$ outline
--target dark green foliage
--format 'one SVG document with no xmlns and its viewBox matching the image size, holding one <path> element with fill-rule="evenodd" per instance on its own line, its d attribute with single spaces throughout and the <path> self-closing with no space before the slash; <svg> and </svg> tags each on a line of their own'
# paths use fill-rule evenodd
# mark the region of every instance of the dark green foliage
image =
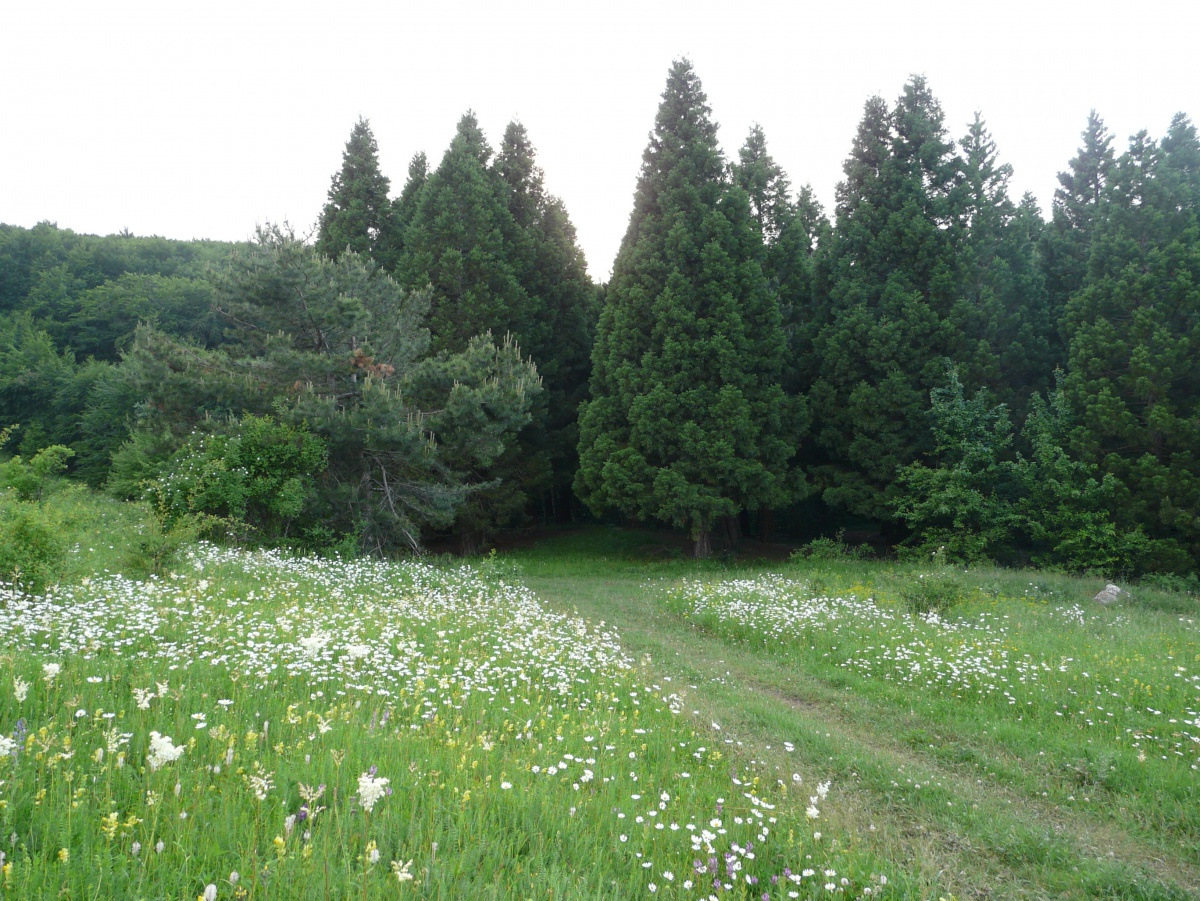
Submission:
<svg viewBox="0 0 1200 901">
<path fill-rule="evenodd" d="M 995 144 L 978 113 L 966 137 L 960 142 L 964 156 L 964 179 L 962 187 L 962 211 L 966 227 L 966 239 L 961 251 L 965 277 L 962 328 L 967 339 L 978 343 L 973 383 L 987 387 L 1011 409 L 1022 411 L 1029 395 L 1049 389 L 1052 371 L 1065 362 L 1065 354 L 1057 337 L 1057 322 L 1051 310 L 1043 276 L 1038 267 L 1037 246 L 1044 226 L 1035 200 L 1028 194 L 1017 207 L 1007 195 L 1011 166 L 999 163 Z"/>
<path fill-rule="evenodd" d="M 1192 565 L 1200 555 L 1200 353 L 1200 144 L 1191 121 L 1179 114 L 1160 144 L 1141 133 L 1133 137 L 1128 151 L 1113 165 L 1100 207 L 1083 288 L 1070 299 L 1062 324 L 1070 347 L 1070 368 L 1064 389 L 1081 417 L 1070 438 L 1074 451 L 1118 479 L 1127 492 L 1120 509 L 1122 523 L 1144 525 L 1149 535 L 1178 548 L 1170 567 Z"/>
<path fill-rule="evenodd" d="M 519 520 L 528 503 L 526 487 L 533 481 L 527 467 L 538 465 L 536 452 L 512 439 L 529 421 L 533 397 L 525 397 L 532 368 L 522 359 L 522 351 L 508 338 L 498 347 L 489 333 L 475 338 L 461 354 L 444 352 L 419 364 L 408 380 L 408 399 L 420 408 L 436 410 L 426 419 L 426 427 L 436 436 L 438 460 L 452 480 L 475 488 L 466 494 L 454 520 L 464 553 L 476 554 L 499 527 Z"/>
<path fill-rule="evenodd" d="M 932 391 L 932 417 L 936 448 L 927 461 L 913 463 L 899 471 L 897 511 L 914 533 L 907 544 L 921 557 L 935 552 L 955 561 L 975 562 L 989 560 L 1109 574 L 1136 572 L 1151 563 L 1152 545 L 1138 529 L 1121 529 L 1112 512 L 1121 494 L 1120 484 L 1111 476 L 1102 476 L 1094 466 L 1072 458 L 1065 447 L 1074 417 L 1061 385 L 1046 398 L 1033 397 L 1023 436 L 1032 453 L 1027 457 L 1013 451 L 1012 428 L 1004 405 L 992 406 L 983 391 L 968 400 L 956 371 L 951 367 L 947 385 Z"/>
<path fill-rule="evenodd" d="M 491 329 L 500 334 L 511 332 L 523 338 L 522 329 L 532 320 L 530 299 L 517 280 L 505 236 L 515 233 L 515 225 L 506 205 L 500 179 L 487 168 L 492 153 L 473 114 L 464 115 L 449 149 L 419 195 L 416 213 L 405 234 L 405 253 L 396 272 L 401 283 L 416 291 L 431 285 L 429 324 L 434 350 L 462 350 L 472 338 Z"/>
<path fill-rule="evenodd" d="M 816 256 L 819 246 L 829 237 L 829 224 L 810 187 L 806 185 L 793 203 L 790 196 L 790 184 L 783 170 L 767 151 L 765 136 L 760 126 L 754 126 L 739 153 L 739 160 L 732 168 L 734 182 L 746 191 L 766 250 L 762 267 L 769 285 L 776 295 L 788 344 L 782 381 L 792 394 L 799 394 L 812 382 L 812 347 L 815 299 Z"/>
<path fill-rule="evenodd" d="M 1012 429 L 1006 406 L 992 406 L 984 391 L 967 400 L 957 371 L 951 366 L 947 385 L 931 391 L 935 467 L 913 462 L 899 471 L 896 484 L 900 491 L 896 510 L 916 533 L 913 542 L 922 554 L 941 549 L 953 560 L 976 561 L 995 557 L 1010 548 L 1018 525 L 1012 466 Z"/>
<path fill-rule="evenodd" d="M 512 448 L 497 464 L 511 493 L 507 502 L 491 504 L 493 511 L 516 517 L 518 497 L 539 497 L 547 510 L 566 510 L 567 487 L 575 469 L 576 415 L 586 386 L 596 294 L 562 202 L 547 194 L 526 129 L 517 123 L 509 124 L 495 159 L 473 114 L 467 113 L 437 170 L 426 178 L 424 158 L 415 159 L 400 204 L 408 224 L 398 275 L 411 288 L 431 287 L 430 327 L 435 351 L 462 351 L 482 332 L 510 336 L 538 367 L 548 389 L 533 411 L 533 422 L 523 435 L 521 453 Z M 474 544 L 472 527 L 462 534 L 466 544 Z"/>
<path fill-rule="evenodd" d="M 315 526 L 316 480 L 324 470 L 327 459 L 325 444 L 303 425 L 293 426 L 249 414 L 210 434 L 197 433 L 168 461 L 150 491 L 166 527 L 191 514 L 206 514 L 247 525 L 255 537 L 270 543 L 300 539 Z"/>
<path fill-rule="evenodd" d="M 135 385 L 148 397 L 140 428 L 150 436 L 173 432 L 179 442 L 197 425 L 271 412 L 293 429 L 304 422 L 329 448 L 329 466 L 318 487 L 330 535 L 358 534 L 368 548 L 420 547 L 422 529 L 449 526 L 470 492 L 488 484 L 487 462 L 527 419 L 530 400 L 539 390 L 535 373 L 513 345 L 489 349 L 482 338 L 461 355 L 445 355 L 443 365 L 461 378 L 439 393 L 426 385 L 428 334 L 423 322 L 428 296 L 405 292 L 366 259 L 349 252 L 332 262 L 278 229 L 260 232 L 259 244 L 221 276 L 216 287 L 217 307 L 227 318 L 231 328 L 225 347 L 214 352 L 195 348 L 147 327 L 141 328 L 125 364 Z M 478 418 L 470 424 L 480 437 L 472 483 L 452 468 L 457 461 L 440 452 L 435 424 L 449 430 L 456 414 L 473 406 Z M 155 471 L 161 451 L 158 439 L 147 438 L 113 463 L 123 487 Z M 431 402 L 427 408 L 413 402 L 417 394 Z"/>
<path fill-rule="evenodd" d="M 213 241 L 175 241 L 157 237 L 136 237 L 125 234 L 102 237 L 78 234 L 45 222 L 30 229 L 0 224 L 0 311 L 42 309 L 42 315 L 60 315 L 74 311 L 73 300 L 79 292 L 89 290 L 128 273 L 187 279 L 203 278 L 209 266 L 224 263 L 237 245 Z"/>
<path fill-rule="evenodd" d="M 407 179 L 401 193 L 392 203 L 391 218 L 392 227 L 383 233 L 375 251 L 376 262 L 388 272 L 395 272 L 401 261 L 406 244 L 407 229 L 416 216 L 421 193 L 429 177 L 427 158 L 423 152 L 418 152 L 412 159 L 409 166 Z"/>
<path fill-rule="evenodd" d="M 773 244 L 796 214 L 790 198 L 790 183 L 783 170 L 767 151 L 765 134 L 760 126 L 754 125 L 739 152 L 739 160 L 732 166 L 734 183 L 745 191 L 749 199 L 751 212 L 766 243 Z"/>
<path fill-rule="evenodd" d="M 81 293 L 75 301 L 73 310 L 65 322 L 60 323 L 54 333 L 59 344 L 73 349 L 78 357 L 91 357 L 110 362 L 118 361 L 121 352 L 126 349 L 139 322 L 152 322 L 163 330 L 201 345 L 212 346 L 220 340 L 220 322 L 211 311 L 212 295 L 211 287 L 206 281 L 131 273 L 127 273 Z"/>
<path fill-rule="evenodd" d="M 1092 109 L 1082 136 L 1083 142 L 1076 156 L 1070 162 L 1070 169 L 1058 175 L 1060 186 L 1055 192 L 1052 208 L 1052 219 L 1046 229 L 1042 243 L 1043 266 L 1051 308 L 1056 317 L 1061 315 L 1069 298 L 1082 287 L 1100 214 L 1100 207 L 1113 165 L 1112 138 L 1100 117 Z"/>
<path fill-rule="evenodd" d="M 585 258 L 577 243 L 575 230 L 561 201 L 545 192 L 543 177 L 525 128 L 515 121 L 508 126 L 494 167 L 505 187 L 505 197 L 515 230 L 508 244 L 508 254 L 515 263 L 517 276 L 536 313 L 532 320 L 514 331 L 537 366 L 546 389 L 523 440 L 530 475 L 529 490 L 540 490 L 547 512 L 562 518 L 570 507 L 572 479 L 578 464 L 578 408 L 586 396 L 594 324 L 598 314 L 596 288 L 587 274 Z M 540 461 L 548 471 L 540 485 L 535 481 Z"/>
<path fill-rule="evenodd" d="M 327 203 L 320 215 L 316 247 L 324 255 L 335 260 L 342 254 L 349 251 L 377 260 L 381 257 L 394 254 L 396 224 L 394 220 L 392 204 L 388 196 L 390 181 L 380 170 L 377 144 L 367 121 L 361 118 L 353 128 L 343 154 L 341 170 L 333 176 Z"/>
<path fill-rule="evenodd" d="M 814 422 L 816 451 L 810 463 L 827 505 L 887 523 L 898 497 L 895 472 L 931 448 L 931 436 L 922 414 L 927 396 L 943 375 L 945 357 L 957 360 L 969 373 L 981 368 L 977 350 L 964 331 L 962 247 L 965 241 L 960 193 L 963 165 L 945 131 L 942 112 L 923 78 L 912 78 L 892 111 L 879 97 L 869 99 L 837 192 L 837 222 L 824 278 L 830 289 L 826 308 L 813 310 L 813 382 L 808 394 Z"/>
<path fill-rule="evenodd" d="M 581 413 L 580 469 L 575 483 L 578 494 L 595 512 L 611 509 L 642 520 L 658 520 L 689 530 L 700 555 L 710 552 L 713 527 L 745 510 L 780 506 L 800 494 L 799 476 L 790 464 L 800 435 L 798 409 L 779 386 L 785 344 L 777 304 L 764 276 L 762 236 L 745 192 L 729 183 L 705 96 L 689 63 L 679 61 L 672 67 L 638 182 L 630 224 L 618 256 L 598 326 L 590 399 Z"/>
<path fill-rule="evenodd" d="M 1113 511 L 1118 510 L 1127 496 L 1116 479 L 1083 460 L 1076 459 L 1068 452 L 1070 431 L 1079 421 L 1060 382 L 1045 400 L 1034 397 L 1023 435 L 1032 452 L 1029 460 L 1019 459 L 1018 480 L 1019 508 L 1031 561 L 1038 566 L 1056 567 L 1078 572 L 1094 571 L 1109 574 L 1123 574 L 1155 567 L 1155 550 L 1139 526 L 1122 526 Z"/>
</svg>

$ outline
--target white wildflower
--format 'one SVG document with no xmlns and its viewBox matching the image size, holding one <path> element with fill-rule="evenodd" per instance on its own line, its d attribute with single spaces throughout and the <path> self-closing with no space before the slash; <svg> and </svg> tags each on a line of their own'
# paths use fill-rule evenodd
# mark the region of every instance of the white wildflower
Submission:
<svg viewBox="0 0 1200 901">
<path fill-rule="evenodd" d="M 163 736 L 156 731 L 152 731 L 149 751 L 147 761 L 152 771 L 163 765 L 178 760 L 184 752 L 185 746 L 175 747 L 170 736 Z"/>
<path fill-rule="evenodd" d="M 385 794 L 389 779 L 374 776 L 369 773 L 364 773 L 359 777 L 358 786 L 359 802 L 365 811 L 369 813 L 381 797 Z"/>
</svg>

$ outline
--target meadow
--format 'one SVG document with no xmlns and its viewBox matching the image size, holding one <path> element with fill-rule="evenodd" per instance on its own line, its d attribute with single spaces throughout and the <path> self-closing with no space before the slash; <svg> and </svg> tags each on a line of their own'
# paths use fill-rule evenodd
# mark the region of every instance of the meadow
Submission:
<svg viewBox="0 0 1200 901">
<path fill-rule="evenodd" d="M 1104 609 L 1089 600 L 1103 581 L 1056 574 L 861 560 L 838 549 L 791 560 L 685 560 L 661 533 L 592 526 L 481 559 L 340 560 L 190 544 L 168 563 L 123 576 L 131 539 L 149 528 L 128 510 L 104 507 L 74 517 L 70 553 L 56 583 L 39 592 L 2 591 L 0 617 L 0 886 L 8 898 L 809 898 L 1190 898 L 1200 892 L 1200 608 L 1194 595 L 1136 586 L 1120 604 Z"/>
<path fill-rule="evenodd" d="M 31 596 L 8 590 L 0 601 L 0 828 L 4 891 L 15 898 L 457 898 L 798 897 L 878 894 L 888 880 L 865 857 L 818 834 L 829 786 L 768 778 L 683 715 L 673 685 L 627 655 L 616 632 L 544 606 L 530 590 L 489 567 L 290 557 L 198 546 L 186 553 L 172 573 L 138 580 L 102 573 Z M 807 803 L 781 812 L 778 801 L 799 792 Z"/>
</svg>

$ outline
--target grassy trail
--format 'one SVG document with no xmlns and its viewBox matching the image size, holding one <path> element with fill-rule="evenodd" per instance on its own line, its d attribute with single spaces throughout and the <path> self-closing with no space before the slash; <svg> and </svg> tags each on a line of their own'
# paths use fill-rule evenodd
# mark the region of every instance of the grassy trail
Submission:
<svg viewBox="0 0 1200 901">
<path fill-rule="evenodd" d="M 828 778 L 834 781 L 827 830 L 872 853 L 889 873 L 908 873 L 913 897 L 1002 898 L 1083 897 L 1132 898 L 1200 898 L 1200 856 L 1182 842 L 1140 831 L 1111 809 L 1064 806 L 1044 799 L 1038 789 L 1047 774 L 1038 771 L 1038 762 L 1021 759 L 984 735 L 960 733 L 947 720 L 929 721 L 913 710 L 856 693 L 824 676 L 775 665 L 763 652 L 724 641 L 663 610 L 647 598 L 647 572 L 622 561 L 599 567 L 594 559 L 575 571 L 562 557 L 550 560 L 535 555 L 521 561 L 524 579 L 547 603 L 617 627 L 630 654 L 650 658 L 654 674 L 671 683 L 700 722 L 720 724 L 722 740 L 732 741 L 742 754 L 776 769 L 785 782 L 800 771 L 806 787 Z M 791 794 L 790 803 L 805 806 L 807 789 Z"/>
</svg>

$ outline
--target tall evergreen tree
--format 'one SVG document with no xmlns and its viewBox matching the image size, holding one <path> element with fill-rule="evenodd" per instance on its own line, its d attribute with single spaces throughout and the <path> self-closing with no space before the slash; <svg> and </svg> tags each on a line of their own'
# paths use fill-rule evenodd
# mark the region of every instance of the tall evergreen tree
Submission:
<svg viewBox="0 0 1200 901">
<path fill-rule="evenodd" d="M 376 259 L 381 248 L 389 245 L 393 238 L 392 208 L 388 195 L 390 183 L 380 170 L 377 145 L 367 120 L 361 118 L 354 126 L 344 151 L 341 170 L 334 175 L 328 196 L 328 201 L 321 214 L 318 225 L 317 250 L 333 260 L 348 250 Z"/>
<path fill-rule="evenodd" d="M 1160 144 L 1141 133 L 1132 138 L 1129 149 L 1114 165 L 1100 206 L 1084 286 L 1068 302 L 1063 327 L 1069 341 L 1070 367 L 1064 391 L 1083 417 L 1072 435 L 1076 451 L 1119 479 L 1129 491 L 1119 510 L 1126 522 L 1143 523 L 1149 535 L 1160 540 L 1158 566 L 1183 568 L 1200 556 L 1200 357 L 1200 142 L 1191 121 L 1179 114 Z"/>
<path fill-rule="evenodd" d="M 517 277 L 535 308 L 523 346 L 539 367 L 545 389 L 541 414 L 526 433 L 525 442 L 529 456 L 544 455 L 550 467 L 550 490 L 542 492 L 548 513 L 561 517 L 569 512 L 572 480 L 578 465 L 578 409 L 586 394 L 590 365 L 591 340 L 596 314 L 596 289 L 586 272 L 586 263 L 563 202 L 547 193 L 532 143 L 523 125 L 513 122 L 507 127 L 494 168 L 506 187 L 506 200 L 516 231 L 509 239 L 509 254 L 517 268 Z"/>
<path fill-rule="evenodd" d="M 392 203 L 391 218 L 391 228 L 385 234 L 378 247 L 376 261 L 385 271 L 394 272 L 399 264 L 404 252 L 407 229 L 415 217 L 421 193 L 429 177 L 427 158 L 424 152 L 418 152 L 410 161 L 407 180 L 400 194 Z"/>
<path fill-rule="evenodd" d="M 999 162 L 996 144 L 978 112 L 967 134 L 960 142 L 964 154 L 963 207 L 966 235 L 962 253 L 965 272 L 966 317 L 962 325 L 968 339 L 985 344 L 976 358 L 987 367 L 976 373 L 975 384 L 986 386 L 1012 410 L 1022 411 L 1030 396 L 1050 389 L 1052 373 L 1064 360 L 1037 255 L 1037 241 L 1043 224 L 1033 196 L 1025 195 L 1019 207 L 1013 203 L 1007 190 L 1013 167 Z"/>
<path fill-rule="evenodd" d="M 961 256 L 964 234 L 960 204 L 962 163 L 945 131 L 942 110 L 922 77 L 912 78 L 892 111 L 878 96 L 868 101 L 837 194 L 837 220 L 828 264 L 829 306 L 817 326 L 814 345 L 818 376 L 809 392 L 817 449 L 812 461 L 826 504 L 886 523 L 892 521 L 898 467 L 914 460 L 933 440 L 923 413 L 928 392 L 941 381 L 946 356 L 957 359 L 966 375 L 975 372 L 979 363 L 962 352 L 966 343 L 962 329 L 963 277 Z"/>
<path fill-rule="evenodd" d="M 429 324 L 435 350 L 464 350 L 471 338 L 490 330 L 497 334 L 513 333 L 524 347 L 529 342 L 527 335 L 541 326 L 535 323 L 531 300 L 517 278 L 508 239 L 517 231 L 507 204 L 500 178 L 489 168 L 492 152 L 474 114 L 469 112 L 461 118 L 456 134 L 438 167 L 420 191 L 415 214 L 406 231 L 404 252 L 397 268 L 397 278 L 412 289 L 433 286 Z"/>
<path fill-rule="evenodd" d="M 618 255 L 597 331 L 590 399 L 581 413 L 580 467 L 575 489 L 594 511 L 615 510 L 642 520 L 659 520 L 689 530 L 698 556 L 711 552 L 713 528 L 744 510 L 775 507 L 791 501 L 802 488 L 791 462 L 800 435 L 795 408 L 779 385 L 784 345 L 778 307 L 762 272 L 762 238 L 745 192 L 730 185 L 706 98 L 688 61 L 673 64 L 639 176 L 630 223 Z"/>
<path fill-rule="evenodd" d="M 752 213 L 767 244 L 773 244 L 796 213 L 790 198 L 790 182 L 782 168 L 767 151 L 765 135 L 760 125 L 754 125 L 739 152 L 739 160 L 732 166 L 734 182 L 747 193 Z"/>
<path fill-rule="evenodd" d="M 1060 186 L 1055 192 L 1052 207 L 1052 218 L 1042 241 L 1043 264 L 1051 308 L 1056 316 L 1061 316 L 1069 298 L 1082 287 L 1086 273 L 1101 203 L 1114 161 L 1112 137 L 1096 111 L 1092 109 L 1082 135 L 1082 144 L 1067 171 L 1059 173 Z"/>
</svg>

